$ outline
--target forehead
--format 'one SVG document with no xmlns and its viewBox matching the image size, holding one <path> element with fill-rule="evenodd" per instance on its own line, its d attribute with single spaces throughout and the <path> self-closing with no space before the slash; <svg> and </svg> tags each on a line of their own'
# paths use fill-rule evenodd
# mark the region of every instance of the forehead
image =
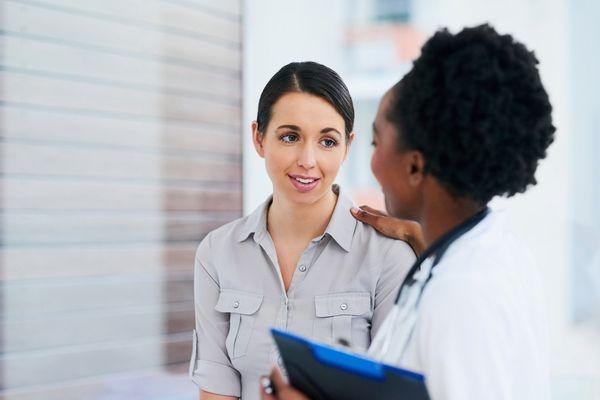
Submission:
<svg viewBox="0 0 600 400">
<path fill-rule="evenodd" d="M 376 131 L 376 135 L 378 136 L 379 140 L 386 144 L 386 146 L 390 146 L 390 149 L 395 148 L 399 133 L 396 127 L 388 118 L 388 111 L 393 99 L 392 93 L 389 90 L 383 97 L 380 102 L 374 124 Z"/>
<path fill-rule="evenodd" d="M 393 95 L 390 89 L 384 95 L 380 101 L 377 112 L 376 117 L 377 122 L 382 124 L 390 122 L 387 119 L 387 113 L 391 104 Z"/>
<path fill-rule="evenodd" d="M 279 98 L 272 108 L 271 117 L 272 122 L 291 124 L 310 127 L 314 126 L 320 129 L 326 126 L 338 128 L 342 132 L 345 126 L 344 119 L 330 103 L 319 97 L 311 94 L 298 92 L 292 92 L 286 94 Z"/>
</svg>

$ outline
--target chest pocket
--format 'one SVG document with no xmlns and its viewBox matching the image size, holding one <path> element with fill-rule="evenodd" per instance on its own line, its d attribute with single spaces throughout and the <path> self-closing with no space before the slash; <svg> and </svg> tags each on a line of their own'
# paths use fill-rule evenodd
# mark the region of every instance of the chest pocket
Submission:
<svg viewBox="0 0 600 400">
<path fill-rule="evenodd" d="M 315 339 L 331 343 L 337 342 L 338 340 L 343 339 L 353 346 L 364 347 L 370 336 L 371 295 L 367 292 L 349 292 L 315 296 L 315 309 L 316 315 L 313 332 Z"/>
<path fill-rule="evenodd" d="M 263 299 L 262 295 L 242 291 L 227 289 L 223 289 L 220 293 L 215 309 L 217 311 L 230 314 L 230 323 L 225 345 L 230 359 L 245 356 L 253 330 L 256 314 L 262 303 Z"/>
</svg>

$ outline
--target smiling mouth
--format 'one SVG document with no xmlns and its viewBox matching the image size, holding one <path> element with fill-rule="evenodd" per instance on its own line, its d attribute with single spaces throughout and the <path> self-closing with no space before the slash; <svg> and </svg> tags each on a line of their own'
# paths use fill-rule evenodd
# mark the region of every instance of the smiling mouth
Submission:
<svg viewBox="0 0 600 400">
<path fill-rule="evenodd" d="M 300 178 L 294 177 L 294 179 L 301 183 L 305 184 L 309 184 L 313 182 L 318 179 L 312 178 Z"/>
<path fill-rule="evenodd" d="M 292 184 L 298 191 L 303 192 L 307 192 L 313 189 L 317 184 L 320 178 L 309 177 L 296 175 L 287 175 L 290 179 Z"/>
</svg>

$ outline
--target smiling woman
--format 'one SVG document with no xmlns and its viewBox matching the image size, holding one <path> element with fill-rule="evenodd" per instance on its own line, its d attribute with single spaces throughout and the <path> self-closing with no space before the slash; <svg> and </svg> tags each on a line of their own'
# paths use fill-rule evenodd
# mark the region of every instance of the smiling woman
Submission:
<svg viewBox="0 0 600 400">
<path fill-rule="evenodd" d="M 408 244 L 384 237 L 369 226 L 354 219 L 350 212 L 353 203 L 334 182 L 351 146 L 353 138 L 354 111 L 351 98 L 345 85 L 334 71 L 316 62 L 287 64 L 268 82 L 260 98 L 258 116 L 252 127 L 254 146 L 259 156 L 264 158 L 267 172 L 273 184 L 273 194 L 249 216 L 232 222 L 210 233 L 199 246 L 196 257 L 195 274 L 196 326 L 190 372 L 193 380 L 200 386 L 202 399 L 236 398 L 254 399 L 259 397 L 259 376 L 268 373 L 271 365 L 280 361 L 268 328 L 275 327 L 331 343 L 342 338 L 357 350 L 366 350 L 393 302 L 394 294 L 415 257 Z"/>
<path fill-rule="evenodd" d="M 348 152 L 353 136 L 352 132 L 345 137 L 341 134 L 344 130 L 345 122 L 332 105 L 325 100 L 314 95 L 301 92 L 293 92 L 284 95 L 274 104 L 270 124 L 270 130 L 260 131 L 257 122 L 253 123 L 253 136 L 255 147 L 259 155 L 265 159 L 267 171 L 274 185 L 274 196 L 284 196 L 304 204 L 322 202 L 333 206 L 336 197 L 330 188 Z"/>
</svg>

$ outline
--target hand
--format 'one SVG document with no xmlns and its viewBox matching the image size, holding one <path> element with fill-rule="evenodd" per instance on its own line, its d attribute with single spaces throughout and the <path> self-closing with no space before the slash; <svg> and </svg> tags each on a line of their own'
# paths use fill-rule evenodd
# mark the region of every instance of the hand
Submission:
<svg viewBox="0 0 600 400">
<path fill-rule="evenodd" d="M 286 382 L 281 373 L 277 368 L 273 368 L 269 377 L 274 387 L 274 394 L 267 394 L 261 385 L 261 400 L 311 400 L 305 396 L 299 391 L 295 389 Z"/>
<path fill-rule="evenodd" d="M 407 242 L 418 256 L 425 250 L 426 246 L 420 224 L 414 221 L 404 220 L 388 216 L 385 212 L 377 210 L 365 205 L 358 208 L 352 208 L 351 213 L 356 219 L 370 225 L 385 236 Z"/>
</svg>

